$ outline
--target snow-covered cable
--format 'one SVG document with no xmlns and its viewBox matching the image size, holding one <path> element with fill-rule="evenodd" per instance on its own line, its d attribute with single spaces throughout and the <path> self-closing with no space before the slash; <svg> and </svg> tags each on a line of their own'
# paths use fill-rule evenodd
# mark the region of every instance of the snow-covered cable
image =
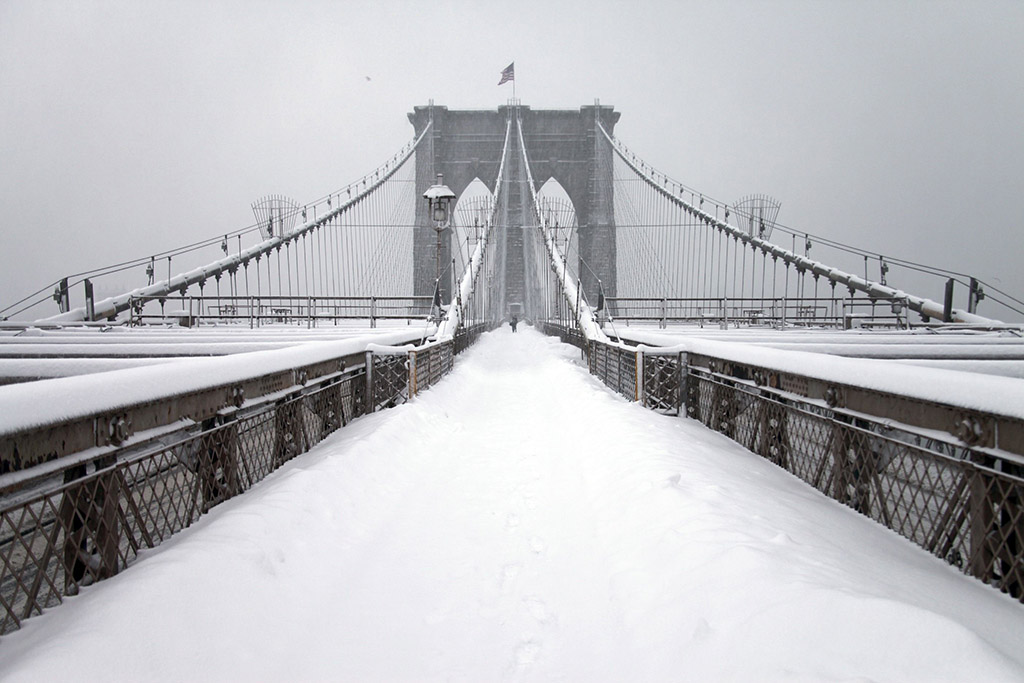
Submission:
<svg viewBox="0 0 1024 683">
<path fill-rule="evenodd" d="M 607 337 L 598 324 L 588 303 L 580 290 L 578 282 L 574 282 L 568 275 L 566 264 L 547 228 L 545 219 L 541 211 L 536 189 L 526 151 L 521 122 L 517 119 L 517 127 L 520 147 L 532 201 L 532 208 L 538 222 L 538 228 L 555 273 L 558 278 L 564 296 L 569 306 L 575 309 L 576 322 L 581 332 L 588 341 L 607 341 Z"/>
<path fill-rule="evenodd" d="M 611 144 L 617 155 L 641 178 L 668 200 L 681 206 L 691 215 L 710 227 L 718 230 L 720 234 L 736 239 L 759 250 L 766 255 L 781 259 L 787 264 L 795 266 L 800 273 L 809 271 L 816 276 L 824 276 L 833 283 L 845 285 L 852 291 L 861 291 L 873 298 L 896 298 L 905 300 L 909 308 L 925 316 L 942 320 L 944 315 L 943 305 L 929 299 L 915 296 L 894 288 L 850 274 L 780 247 L 743 231 L 722 221 L 680 197 L 675 196 L 655 180 L 651 174 L 639 167 L 635 160 L 624 152 L 620 143 L 610 135 L 598 121 L 598 128 Z M 951 312 L 953 322 L 985 325 L 1002 323 L 998 321 L 954 308 Z"/>
<path fill-rule="evenodd" d="M 412 156 L 430 128 L 428 124 L 421 133 L 405 150 L 403 155 L 390 162 L 383 173 L 375 172 L 372 182 L 364 178 L 361 184 L 362 190 L 357 190 L 351 198 L 324 214 L 307 221 L 282 235 L 276 235 L 246 250 L 176 276 L 130 292 L 95 302 L 93 319 L 101 319 L 114 316 L 129 309 L 134 299 L 167 297 L 175 292 L 184 292 L 192 285 L 204 282 L 211 277 L 216 277 L 226 272 L 231 273 L 258 256 L 267 255 L 282 245 L 288 246 L 310 231 L 325 225 L 333 218 L 344 213 L 372 194 L 396 173 Z M 85 306 L 45 319 L 48 323 L 75 322 L 86 320 Z"/>
<path fill-rule="evenodd" d="M 494 198 L 481 235 L 467 266 L 460 280 L 457 299 L 452 301 L 447 312 L 438 327 L 436 338 L 443 341 L 452 338 L 463 322 L 463 306 L 469 303 L 474 294 L 475 286 L 492 234 L 495 214 L 503 182 L 511 128 L 511 119 L 506 127 L 503 149 L 496 182 Z"/>
</svg>

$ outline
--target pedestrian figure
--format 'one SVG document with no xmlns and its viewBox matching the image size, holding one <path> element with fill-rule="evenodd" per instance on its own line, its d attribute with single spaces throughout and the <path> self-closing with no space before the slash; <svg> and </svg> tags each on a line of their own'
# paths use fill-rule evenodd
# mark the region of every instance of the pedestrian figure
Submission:
<svg viewBox="0 0 1024 683">
<path fill-rule="evenodd" d="M 510 324 L 512 329 L 513 334 L 514 332 L 515 334 L 518 321 L 517 316 L 513 314 L 510 320 Z"/>
</svg>

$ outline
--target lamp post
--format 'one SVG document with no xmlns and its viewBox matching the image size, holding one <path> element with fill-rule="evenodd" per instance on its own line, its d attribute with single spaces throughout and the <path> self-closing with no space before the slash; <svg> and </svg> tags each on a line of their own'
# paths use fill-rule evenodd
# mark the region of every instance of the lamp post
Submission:
<svg viewBox="0 0 1024 683">
<path fill-rule="evenodd" d="M 435 286 L 440 296 L 440 267 L 442 240 L 442 233 L 450 225 L 451 211 L 451 205 L 456 196 L 454 192 L 443 183 L 443 174 L 437 174 L 437 183 L 428 188 L 423 194 L 428 203 L 428 210 L 437 235 L 437 242 L 435 262 L 436 280 Z"/>
</svg>

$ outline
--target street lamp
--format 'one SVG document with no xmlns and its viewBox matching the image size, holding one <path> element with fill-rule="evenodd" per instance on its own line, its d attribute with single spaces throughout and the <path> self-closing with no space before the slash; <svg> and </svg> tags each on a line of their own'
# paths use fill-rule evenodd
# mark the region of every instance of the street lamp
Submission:
<svg viewBox="0 0 1024 683">
<path fill-rule="evenodd" d="M 439 293 L 440 283 L 440 260 L 442 241 L 442 232 L 449 226 L 451 215 L 451 205 L 456 196 L 454 192 L 443 183 L 443 174 L 437 174 L 437 183 L 428 188 L 423 194 L 428 203 L 428 208 L 437 236 L 437 247 L 435 263 L 436 277 L 436 287 Z"/>
</svg>

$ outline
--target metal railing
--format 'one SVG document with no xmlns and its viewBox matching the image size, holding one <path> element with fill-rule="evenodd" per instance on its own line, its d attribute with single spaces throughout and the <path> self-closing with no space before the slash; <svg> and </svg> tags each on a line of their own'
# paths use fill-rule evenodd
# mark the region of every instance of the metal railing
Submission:
<svg viewBox="0 0 1024 683">
<path fill-rule="evenodd" d="M 113 453 L 97 459 L 49 469 L 35 477 L 29 469 L 17 482 L 0 491 L 0 635 L 18 629 L 22 621 L 61 602 L 63 596 L 77 593 L 80 588 L 115 574 L 135 560 L 143 549 L 151 548 L 191 524 L 214 505 L 246 491 L 276 469 L 366 411 L 365 371 L 361 368 L 331 376 L 313 388 L 300 387 L 246 414 L 226 412 L 201 424 L 193 433 L 160 439 L 142 452 L 130 454 Z"/>
<path fill-rule="evenodd" d="M 194 523 L 203 513 L 223 501 L 247 491 L 267 475 L 361 415 L 401 404 L 437 382 L 453 368 L 453 356 L 474 341 L 489 326 L 481 324 L 462 328 L 453 339 L 383 352 L 366 351 L 366 365 L 344 368 L 271 395 L 259 405 L 220 410 L 216 416 L 142 444 L 90 458 L 67 457 L 7 476 L 0 490 L 0 635 L 16 630 L 24 620 L 60 603 L 64 596 L 75 594 L 83 587 L 119 573 L 144 551 Z"/>
<path fill-rule="evenodd" d="M 458 354 L 467 349 L 470 345 L 476 341 L 483 332 L 493 329 L 494 324 L 490 323 L 479 322 L 469 325 L 462 325 L 458 328 L 453 337 L 454 345 L 454 353 Z"/>
<path fill-rule="evenodd" d="M 686 413 L 784 468 L 826 494 L 891 529 L 966 572 L 1020 599 L 1024 599 L 1024 477 L 1022 462 L 967 446 L 955 438 L 945 439 L 852 410 L 793 397 L 789 392 L 737 378 L 732 367 L 702 368 L 687 367 L 686 388 Z"/>
<path fill-rule="evenodd" d="M 321 323 L 337 324 L 348 320 L 369 320 L 371 328 L 375 328 L 379 320 L 425 320 L 432 314 L 432 296 L 200 296 L 181 295 L 164 297 L 131 297 L 130 326 L 172 323 L 188 327 L 204 324 L 237 324 L 255 328 L 272 324 L 297 324 L 312 328 Z M 147 310 L 147 304 L 159 303 L 159 312 Z"/>
<path fill-rule="evenodd" d="M 549 321 L 543 321 L 537 324 L 546 335 L 559 337 L 562 342 L 573 345 L 585 352 L 588 348 L 588 342 L 580 330 L 576 327 L 564 323 L 559 324 Z"/>
<path fill-rule="evenodd" d="M 462 352 L 484 332 L 494 327 L 489 323 L 479 323 L 472 325 L 460 326 L 452 339 L 430 342 L 409 350 L 399 347 L 367 353 L 367 367 L 371 369 L 367 385 L 373 387 L 369 394 L 373 399 L 370 405 L 370 411 L 397 406 L 404 403 L 436 383 L 453 369 L 455 355 Z"/>
<path fill-rule="evenodd" d="M 662 329 L 668 324 L 679 323 L 707 325 L 750 326 L 808 326 L 845 328 L 865 326 L 907 328 L 912 324 L 907 315 L 910 310 L 905 297 L 875 299 L 836 297 L 778 298 L 728 298 L 608 297 L 606 303 L 608 314 L 616 323 L 657 322 Z"/>
<path fill-rule="evenodd" d="M 637 381 L 639 376 L 637 363 L 642 362 L 642 357 L 633 352 L 615 345 L 594 341 L 590 341 L 588 357 L 588 366 L 591 373 L 599 377 L 611 388 L 618 393 L 632 400 L 637 400 L 641 393 L 640 386 Z"/>
<path fill-rule="evenodd" d="M 1016 418 L 972 413 L 956 407 L 822 380 L 710 356 L 592 341 L 586 347 L 591 372 L 616 392 L 649 408 L 668 415 L 687 415 L 802 479 L 824 493 L 889 528 L 965 572 L 1024 602 L 1024 422 Z M 546 324 L 547 333 L 572 334 L 570 330 Z"/>
</svg>

